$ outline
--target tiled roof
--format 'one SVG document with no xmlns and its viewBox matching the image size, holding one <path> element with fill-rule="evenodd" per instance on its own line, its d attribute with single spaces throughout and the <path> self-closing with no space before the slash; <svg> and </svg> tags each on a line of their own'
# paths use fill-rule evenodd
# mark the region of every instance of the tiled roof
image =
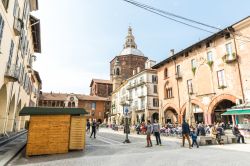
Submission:
<svg viewBox="0 0 250 166">
<path fill-rule="evenodd" d="M 76 95 L 76 97 L 80 100 L 88 100 L 103 101 L 107 101 L 110 99 L 103 97 L 96 96 L 86 95 L 78 95 L 80 94 Z"/>
<path fill-rule="evenodd" d="M 75 96 L 80 100 L 90 100 L 95 101 L 93 100 L 98 101 L 109 101 L 110 99 L 108 98 L 96 96 L 86 95 L 81 94 L 77 94 L 71 93 L 72 94 L 64 93 L 42 93 L 40 97 L 40 100 L 51 100 L 60 101 L 64 101 L 66 100 L 68 96 Z"/>
<path fill-rule="evenodd" d="M 92 79 L 90 86 L 91 87 L 93 86 L 91 85 L 95 82 L 97 83 L 108 84 L 112 84 L 112 81 L 110 80 L 96 79 Z"/>
<path fill-rule="evenodd" d="M 58 101 L 59 100 L 61 101 L 64 100 L 62 101 L 66 100 L 66 99 L 69 94 L 63 93 L 45 93 L 43 92 L 40 97 L 40 100 L 57 100 Z"/>
</svg>

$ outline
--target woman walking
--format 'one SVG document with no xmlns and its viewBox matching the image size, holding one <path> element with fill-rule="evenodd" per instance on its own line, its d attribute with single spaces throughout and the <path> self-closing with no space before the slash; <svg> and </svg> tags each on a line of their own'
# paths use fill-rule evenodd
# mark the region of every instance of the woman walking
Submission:
<svg viewBox="0 0 250 166">
<path fill-rule="evenodd" d="M 151 134 L 153 130 L 153 128 L 149 119 L 147 122 L 146 130 L 146 134 L 147 146 L 145 147 L 152 147 Z"/>
</svg>

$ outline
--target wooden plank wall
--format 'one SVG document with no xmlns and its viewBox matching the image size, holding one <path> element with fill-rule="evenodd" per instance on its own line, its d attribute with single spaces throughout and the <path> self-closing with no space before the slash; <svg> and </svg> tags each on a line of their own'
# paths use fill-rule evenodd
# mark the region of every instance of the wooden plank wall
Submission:
<svg viewBox="0 0 250 166">
<path fill-rule="evenodd" d="M 30 121 L 28 134 L 28 138 L 26 150 L 26 155 L 28 156 L 35 155 L 48 154 L 63 153 L 67 153 L 68 151 L 69 143 L 70 121 L 70 115 L 38 115 L 34 116 L 31 116 Z"/>
<path fill-rule="evenodd" d="M 71 119 L 70 135 L 70 139 L 69 148 L 71 150 L 81 150 L 85 148 L 85 144 L 86 138 L 85 139 L 86 129 L 86 117 L 82 116 L 72 116 Z"/>
</svg>

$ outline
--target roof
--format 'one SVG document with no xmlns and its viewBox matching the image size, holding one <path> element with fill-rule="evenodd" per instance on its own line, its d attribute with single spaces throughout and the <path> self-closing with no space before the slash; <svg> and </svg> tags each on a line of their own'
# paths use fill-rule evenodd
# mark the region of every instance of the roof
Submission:
<svg viewBox="0 0 250 166">
<path fill-rule="evenodd" d="M 58 102 L 58 100 L 62 101 L 66 100 L 66 99 L 69 94 L 63 93 L 42 93 L 40 96 L 40 100 L 57 100 Z"/>
<path fill-rule="evenodd" d="M 230 110 L 222 114 L 223 115 L 250 115 L 250 109 L 234 109 Z"/>
<path fill-rule="evenodd" d="M 76 95 L 76 97 L 80 100 L 96 101 L 109 101 L 109 98 L 101 97 L 97 96 L 85 95 Z"/>
<path fill-rule="evenodd" d="M 72 94 L 62 93 L 42 93 L 40 97 L 40 100 L 51 100 L 60 101 L 64 101 L 66 100 L 68 96 L 76 96 L 78 99 L 79 100 L 97 101 L 109 101 L 109 98 L 102 97 L 96 96 L 86 95 L 80 94 L 76 94 L 70 93 Z"/>
<path fill-rule="evenodd" d="M 40 53 L 41 53 L 41 43 L 40 28 L 40 20 L 35 17 L 31 15 L 30 16 L 30 20 L 32 35 L 34 50 L 35 52 Z"/>
<path fill-rule="evenodd" d="M 84 115 L 89 113 L 84 109 L 82 108 L 56 108 L 40 107 L 25 107 L 20 111 L 19 116 L 36 115 Z"/>
<path fill-rule="evenodd" d="M 176 58 L 177 57 L 178 57 L 191 50 L 192 50 L 192 48 L 196 47 L 202 44 L 203 43 L 205 43 L 219 36 L 222 36 L 229 33 L 229 31 L 233 31 L 234 30 L 233 27 L 234 26 L 239 23 L 249 18 L 250 18 L 250 16 L 247 16 L 247 17 L 229 26 L 218 32 L 213 34 L 214 35 L 209 36 L 206 38 L 188 47 L 177 53 L 175 53 L 175 54 L 160 62 L 151 68 L 157 69 L 169 62 Z"/>
<path fill-rule="evenodd" d="M 125 48 L 121 51 L 120 55 L 133 55 L 144 56 L 144 55 L 139 49 L 128 47 L 129 48 Z"/>
<path fill-rule="evenodd" d="M 110 80 L 96 79 L 92 79 L 90 86 L 91 88 L 94 82 L 98 83 L 107 84 L 112 84 L 112 81 Z"/>
</svg>

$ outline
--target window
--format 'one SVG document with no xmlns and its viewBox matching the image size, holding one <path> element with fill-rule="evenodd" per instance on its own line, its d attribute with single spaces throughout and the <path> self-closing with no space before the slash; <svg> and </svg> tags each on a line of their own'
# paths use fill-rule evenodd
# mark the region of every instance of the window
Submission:
<svg viewBox="0 0 250 166">
<path fill-rule="evenodd" d="M 1 43 L 3 34 L 4 25 L 4 21 L 0 13 L 0 45 L 1 47 Z"/>
<path fill-rule="evenodd" d="M 219 70 L 221 71 L 217 71 L 218 84 L 219 88 L 225 88 L 226 87 L 225 76 L 224 70 Z"/>
<path fill-rule="evenodd" d="M 187 81 L 187 85 L 189 95 L 190 94 L 194 93 L 193 92 L 192 79 L 188 80 Z"/>
<path fill-rule="evenodd" d="M 158 93 L 157 89 L 157 85 L 154 85 L 154 93 Z"/>
<path fill-rule="evenodd" d="M 164 77 L 165 79 L 168 78 L 168 69 L 166 67 L 164 70 Z"/>
<path fill-rule="evenodd" d="M 143 97 L 141 100 L 141 109 L 145 109 L 145 99 Z"/>
<path fill-rule="evenodd" d="M 193 59 L 191 61 L 191 66 L 192 68 L 196 68 L 196 61 L 197 60 Z"/>
<path fill-rule="evenodd" d="M 166 97 L 167 99 L 172 98 L 173 98 L 173 95 L 172 88 L 166 88 Z"/>
<path fill-rule="evenodd" d="M 213 56 L 212 51 L 208 51 L 210 52 L 207 52 L 207 60 L 208 62 L 212 62 L 213 60 Z"/>
<path fill-rule="evenodd" d="M 116 75 L 120 75 L 120 71 L 118 67 L 116 70 Z"/>
<path fill-rule="evenodd" d="M 18 0 L 15 0 L 15 2 L 13 12 L 13 16 L 16 18 L 20 17 L 19 16 L 19 9 Z"/>
<path fill-rule="evenodd" d="M 3 5 L 6 11 L 7 11 L 9 3 L 9 0 L 2 0 Z"/>
<path fill-rule="evenodd" d="M 12 62 L 12 57 L 13 55 L 14 43 L 12 39 L 11 42 L 9 54 L 8 66 L 9 68 Z"/>
<path fill-rule="evenodd" d="M 181 68 L 180 70 L 180 65 L 177 65 L 176 68 L 176 75 L 180 76 L 180 72 Z"/>
<path fill-rule="evenodd" d="M 159 100 L 157 98 L 153 98 L 153 107 L 159 107 Z"/>
<path fill-rule="evenodd" d="M 227 56 L 229 57 L 233 57 L 232 45 L 233 44 L 230 43 L 226 44 L 226 48 Z"/>
<path fill-rule="evenodd" d="M 72 102 L 72 108 L 76 107 L 75 106 L 75 102 Z"/>
<path fill-rule="evenodd" d="M 156 75 L 152 75 L 152 83 L 157 83 L 158 81 L 158 79 Z"/>
<path fill-rule="evenodd" d="M 94 102 L 91 103 L 91 108 L 92 110 L 96 110 L 96 103 Z"/>
</svg>

